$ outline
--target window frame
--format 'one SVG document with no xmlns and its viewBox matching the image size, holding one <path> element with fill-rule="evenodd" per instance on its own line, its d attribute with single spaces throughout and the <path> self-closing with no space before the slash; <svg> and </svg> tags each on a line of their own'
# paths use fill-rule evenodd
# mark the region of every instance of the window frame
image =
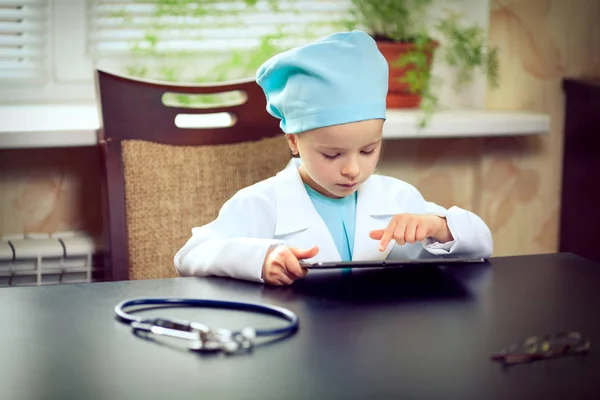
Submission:
<svg viewBox="0 0 600 400">
<path fill-rule="evenodd" d="M 88 36 L 88 15 L 93 0 L 48 0 L 49 29 L 48 48 L 46 61 L 47 65 L 47 77 L 42 83 L 38 81 L 0 82 L 0 105 L 17 104 L 49 104 L 82 103 L 93 104 L 96 100 L 94 81 L 94 69 L 97 64 L 89 53 L 87 40 Z M 106 63 L 113 64 L 125 63 L 128 57 L 115 56 Z"/>
<path fill-rule="evenodd" d="M 48 4 L 49 28 L 47 57 L 46 62 L 47 71 L 46 78 L 42 82 L 21 80 L 12 82 L 0 82 L 0 104 L 4 105 L 11 104 L 70 103 L 91 103 L 95 101 L 92 61 L 86 57 L 85 40 L 85 19 L 74 20 L 71 16 L 78 15 L 85 17 L 87 2 L 79 0 L 49 0 Z M 82 35 L 75 35 L 73 29 L 77 29 Z M 68 46 L 60 46 L 59 43 L 68 43 Z"/>
</svg>

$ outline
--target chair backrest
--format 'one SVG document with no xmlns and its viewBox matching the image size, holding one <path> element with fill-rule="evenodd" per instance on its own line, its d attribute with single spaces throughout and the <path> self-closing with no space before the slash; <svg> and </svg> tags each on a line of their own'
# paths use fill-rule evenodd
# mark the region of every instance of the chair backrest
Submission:
<svg viewBox="0 0 600 400">
<path fill-rule="evenodd" d="M 99 138 L 104 170 L 103 190 L 105 218 L 105 244 L 106 258 L 104 280 L 155 279 L 178 276 L 173 265 L 174 255 L 190 236 L 192 227 L 204 225 L 214 219 L 223 203 L 240 189 L 272 176 L 285 167 L 291 156 L 277 120 L 267 113 L 265 96 L 254 79 L 217 85 L 194 84 L 186 85 L 145 80 L 96 70 L 96 79 L 101 125 Z M 173 93 L 188 95 L 225 93 L 238 90 L 246 100 L 241 104 L 208 108 L 174 107 L 163 104 L 163 98 Z M 228 112 L 234 122 L 224 127 L 183 127 L 175 120 L 200 114 L 210 115 Z"/>
</svg>

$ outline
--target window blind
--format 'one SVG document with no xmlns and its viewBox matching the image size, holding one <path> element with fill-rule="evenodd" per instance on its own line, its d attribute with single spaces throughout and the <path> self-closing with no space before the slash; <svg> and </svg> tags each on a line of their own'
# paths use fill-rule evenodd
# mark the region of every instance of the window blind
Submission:
<svg viewBox="0 0 600 400">
<path fill-rule="evenodd" d="M 290 47 L 334 31 L 333 24 L 343 20 L 350 6 L 349 0 L 297 0 L 293 1 L 257 0 L 250 6 L 243 0 L 205 1 L 192 2 L 184 1 L 88 0 L 88 46 L 93 58 L 129 54 L 139 45 L 163 53 L 182 51 L 193 52 L 222 52 L 252 48 L 261 44 L 261 39 L 269 35 L 285 47 Z"/>
<path fill-rule="evenodd" d="M 11 81 L 18 80 L 37 81 L 45 78 L 47 70 L 47 54 L 49 26 L 49 16 L 47 0 L 0 0 L 0 81 Z"/>
</svg>

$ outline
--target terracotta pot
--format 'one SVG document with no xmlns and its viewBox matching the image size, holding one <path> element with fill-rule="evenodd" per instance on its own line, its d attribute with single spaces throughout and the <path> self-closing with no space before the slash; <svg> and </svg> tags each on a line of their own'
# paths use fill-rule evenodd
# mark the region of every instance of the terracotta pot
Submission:
<svg viewBox="0 0 600 400">
<path fill-rule="evenodd" d="M 414 68 L 410 65 L 403 67 L 395 67 L 393 65 L 401 55 L 413 50 L 415 44 L 387 41 L 383 41 L 377 40 L 376 42 L 379 49 L 388 62 L 389 68 L 389 88 L 387 98 L 387 108 L 417 108 L 420 104 L 421 96 L 410 92 L 407 84 L 399 81 L 404 76 L 407 71 Z M 438 42 L 432 42 L 431 50 L 427 54 L 428 67 L 431 68 L 433 52 L 439 44 Z"/>
</svg>

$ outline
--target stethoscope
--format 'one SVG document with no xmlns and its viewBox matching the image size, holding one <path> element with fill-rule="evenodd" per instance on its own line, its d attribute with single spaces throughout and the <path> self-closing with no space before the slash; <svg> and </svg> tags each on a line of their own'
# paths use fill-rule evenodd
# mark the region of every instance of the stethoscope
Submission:
<svg viewBox="0 0 600 400">
<path fill-rule="evenodd" d="M 296 332 L 299 324 L 299 318 L 295 313 L 285 308 L 272 305 L 204 299 L 172 298 L 139 298 L 122 301 L 114 307 L 114 311 L 120 320 L 130 325 L 134 334 L 145 337 L 149 334 L 159 335 L 188 341 L 188 349 L 203 352 L 217 352 L 221 351 L 228 354 L 251 350 L 257 337 L 287 336 Z M 203 324 L 195 322 L 162 318 L 144 318 L 131 314 L 129 309 L 136 307 L 136 311 L 141 311 L 144 307 L 139 306 L 182 307 L 206 307 L 254 312 L 271 315 L 289 321 L 287 325 L 280 328 L 270 329 L 256 329 L 249 327 L 236 331 L 221 329 L 214 330 Z"/>
</svg>

